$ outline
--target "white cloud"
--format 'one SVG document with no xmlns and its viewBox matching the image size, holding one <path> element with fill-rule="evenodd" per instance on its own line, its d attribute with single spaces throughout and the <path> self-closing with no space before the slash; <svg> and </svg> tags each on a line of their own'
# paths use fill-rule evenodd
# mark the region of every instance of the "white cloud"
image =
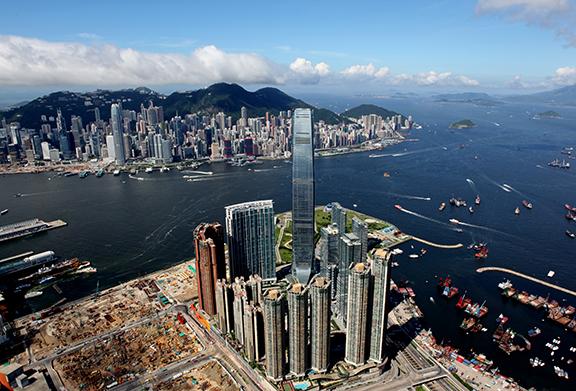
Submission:
<svg viewBox="0 0 576 391">
<path fill-rule="evenodd" d="M 326 76 L 330 74 L 330 69 L 328 64 L 324 62 L 314 64 L 309 60 L 299 57 L 294 60 L 289 66 L 289 67 L 292 72 L 292 78 L 301 83 L 306 84 L 315 84 L 319 82 L 321 78 Z"/>
<path fill-rule="evenodd" d="M 340 73 L 346 77 L 350 77 L 355 78 L 355 77 L 374 78 L 382 78 L 387 77 L 390 71 L 388 67 L 383 67 L 379 68 L 375 67 L 372 63 L 368 63 L 370 64 L 364 65 L 358 64 L 350 66 Z"/>
<path fill-rule="evenodd" d="M 0 36 L 0 85 L 91 85 L 150 85 L 173 84 L 206 84 L 222 81 L 244 83 L 280 84 L 285 81 L 286 73 L 283 68 L 260 56 L 249 53 L 227 53 L 214 46 L 200 47 L 188 55 L 178 54 L 158 54 L 122 48 L 112 45 L 88 45 L 79 43 L 53 42 L 17 36 Z M 324 72 L 322 65 L 318 64 L 318 72 Z"/>
<path fill-rule="evenodd" d="M 98 35 L 93 33 L 86 32 L 82 32 L 77 34 L 78 37 L 83 39 L 92 40 L 97 40 L 101 39 L 101 36 Z"/>
<path fill-rule="evenodd" d="M 561 67 L 556 70 L 553 79 L 554 83 L 558 85 L 572 85 L 576 84 L 576 67 L 571 67 L 567 66 L 565 67 Z"/>
<path fill-rule="evenodd" d="M 522 22 L 529 24 L 534 24 L 553 31 L 559 36 L 565 39 L 569 46 L 576 46 L 576 14 L 574 4 L 571 0 L 477 0 L 476 11 L 478 14 L 497 13 L 504 15 L 513 21 Z"/>
<path fill-rule="evenodd" d="M 480 84 L 477 80 L 461 75 L 455 75 L 450 72 L 442 72 L 430 71 L 428 72 L 413 74 L 401 74 L 392 76 L 391 81 L 394 84 L 415 84 L 421 86 L 452 86 L 456 87 L 461 86 L 472 87 L 477 86 Z"/>
</svg>

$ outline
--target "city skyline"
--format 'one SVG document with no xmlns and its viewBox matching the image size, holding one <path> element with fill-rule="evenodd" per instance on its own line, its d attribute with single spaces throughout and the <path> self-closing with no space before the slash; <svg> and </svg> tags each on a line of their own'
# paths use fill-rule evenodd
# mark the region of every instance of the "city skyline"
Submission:
<svg viewBox="0 0 576 391">
<path fill-rule="evenodd" d="M 12 90 L 74 87 L 78 88 L 146 85 L 164 87 L 204 86 L 210 83 L 224 81 L 255 85 L 284 85 L 290 90 L 315 90 L 319 87 L 342 92 L 372 90 L 380 88 L 428 89 L 443 88 L 480 90 L 501 89 L 512 90 L 543 89 L 576 83 L 576 64 L 574 60 L 576 33 L 571 22 L 575 14 L 575 3 L 570 0 L 543 1 L 531 0 L 468 0 L 464 1 L 439 1 L 416 7 L 406 4 L 357 3 L 358 12 L 346 12 L 336 4 L 318 3 L 305 5 L 307 11 L 298 25 L 298 33 L 285 37 L 289 31 L 277 24 L 275 16 L 287 11 L 279 5 L 254 2 L 251 7 L 230 3 L 218 10 L 223 30 L 217 35 L 207 25 L 209 18 L 197 18 L 185 28 L 165 26 L 161 34 L 145 27 L 157 17 L 147 5 L 115 4 L 117 16 L 108 13 L 106 3 L 97 6 L 66 2 L 57 5 L 39 3 L 23 15 L 14 4 L 5 4 L 6 20 L 0 32 L 0 56 L 9 59 L 0 65 L 0 85 Z M 49 31 L 37 29 L 43 21 L 64 11 L 70 16 L 68 24 L 54 25 Z M 118 28 L 127 21 L 119 15 L 129 15 L 140 20 L 129 29 Z M 210 5 L 195 4 L 193 11 L 200 15 L 214 12 Z M 88 31 L 82 17 L 87 12 L 102 23 L 93 24 Z M 177 3 L 172 6 L 185 14 L 190 5 Z M 246 16 L 260 21 L 255 25 L 240 23 Z M 515 56 L 509 56 L 506 49 L 515 46 Z M 341 27 L 361 25 L 361 29 Z M 374 20 L 366 19 L 364 15 L 373 15 Z M 312 34 L 316 37 L 312 43 L 308 38 Z M 259 42 L 257 46 L 251 43 L 257 37 Z"/>
</svg>

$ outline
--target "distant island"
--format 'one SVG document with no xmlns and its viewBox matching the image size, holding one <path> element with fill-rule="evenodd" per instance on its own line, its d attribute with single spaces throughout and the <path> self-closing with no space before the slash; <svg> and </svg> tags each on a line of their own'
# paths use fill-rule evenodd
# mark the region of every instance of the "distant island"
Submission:
<svg viewBox="0 0 576 391">
<path fill-rule="evenodd" d="M 453 122 L 450 126 L 450 128 L 455 129 L 466 129 L 475 127 L 476 125 L 474 122 L 468 119 L 464 119 L 456 122 Z"/>
<path fill-rule="evenodd" d="M 546 111 L 536 115 L 535 118 L 561 118 L 561 116 L 558 112 L 552 111 Z"/>
</svg>

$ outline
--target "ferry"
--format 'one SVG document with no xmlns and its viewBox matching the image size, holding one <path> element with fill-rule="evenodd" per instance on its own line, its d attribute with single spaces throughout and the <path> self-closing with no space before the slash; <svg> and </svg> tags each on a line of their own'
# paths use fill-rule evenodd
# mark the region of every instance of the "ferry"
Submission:
<svg viewBox="0 0 576 391">
<path fill-rule="evenodd" d="M 25 299 L 29 299 L 32 298 L 37 297 L 43 294 L 43 291 L 29 291 L 31 292 L 27 292 L 24 296 Z"/>
<path fill-rule="evenodd" d="M 571 230 L 566 230 L 565 232 L 568 237 L 573 239 L 576 238 L 576 234 L 570 231 Z"/>
<path fill-rule="evenodd" d="M 445 209 L 446 205 L 444 202 L 442 202 L 439 207 L 438 209 L 439 211 L 443 211 Z"/>
<path fill-rule="evenodd" d="M 8 213 L 9 209 L 5 209 L 1 211 L 0 210 L 0 215 L 6 215 L 4 214 Z"/>
<path fill-rule="evenodd" d="M 539 335 L 540 333 L 541 335 L 541 330 L 537 327 L 535 327 L 529 330 L 528 331 L 528 336 L 530 337 L 534 337 Z"/>
<path fill-rule="evenodd" d="M 522 203 L 523 206 L 528 209 L 532 209 L 533 207 L 532 203 L 526 200 L 523 200 Z"/>
<path fill-rule="evenodd" d="M 117 169 L 113 171 L 113 175 L 115 176 L 119 176 L 120 175 L 120 171 L 121 170 Z"/>
<path fill-rule="evenodd" d="M 514 213 L 516 214 L 514 215 L 519 215 L 520 213 L 520 208 L 518 207 L 516 207 Z"/>
<path fill-rule="evenodd" d="M 475 203 L 476 205 L 480 205 L 481 201 L 480 197 L 478 194 L 475 199 Z"/>
</svg>

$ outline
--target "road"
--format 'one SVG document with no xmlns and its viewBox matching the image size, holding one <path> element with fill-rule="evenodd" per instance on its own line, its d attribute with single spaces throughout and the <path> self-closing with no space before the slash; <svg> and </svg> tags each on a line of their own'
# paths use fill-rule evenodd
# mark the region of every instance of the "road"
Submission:
<svg viewBox="0 0 576 391">
<path fill-rule="evenodd" d="M 506 273 L 526 279 L 532 281 L 550 288 L 558 290 L 569 295 L 576 296 L 576 292 L 572 290 L 556 285 L 522 273 L 509 269 L 497 267 L 483 267 L 476 270 L 476 272 L 481 273 L 489 271 L 494 271 Z"/>
</svg>

